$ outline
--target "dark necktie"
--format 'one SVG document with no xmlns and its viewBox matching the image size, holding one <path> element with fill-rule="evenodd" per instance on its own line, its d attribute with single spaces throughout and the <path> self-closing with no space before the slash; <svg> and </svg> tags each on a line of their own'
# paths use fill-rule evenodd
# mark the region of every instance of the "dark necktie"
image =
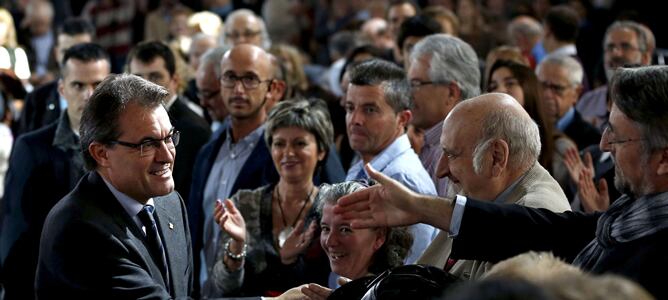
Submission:
<svg viewBox="0 0 668 300">
<path fill-rule="evenodd" d="M 165 251 L 158 231 L 157 225 L 153 216 L 153 213 L 155 209 L 153 205 L 145 205 L 142 210 L 138 214 L 138 216 L 145 228 L 146 232 L 146 236 L 150 250 L 152 256 L 156 261 L 161 270 L 162 274 L 165 279 L 167 289 L 169 290 L 169 277 L 168 268 Z"/>
</svg>

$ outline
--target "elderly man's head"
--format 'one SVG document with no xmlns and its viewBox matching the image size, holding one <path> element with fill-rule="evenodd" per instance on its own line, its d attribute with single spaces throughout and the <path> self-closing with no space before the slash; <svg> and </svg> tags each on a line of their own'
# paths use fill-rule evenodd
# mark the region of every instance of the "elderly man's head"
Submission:
<svg viewBox="0 0 668 300">
<path fill-rule="evenodd" d="M 241 44 L 251 44 L 268 50 L 271 45 L 264 21 L 258 16 L 250 10 L 246 9 L 238 9 L 231 13 L 225 20 L 223 45 L 230 46 L 235 46 Z"/>
<path fill-rule="evenodd" d="M 441 141 L 443 152 L 436 174 L 441 177 L 449 177 L 455 184 L 459 184 L 465 194 L 478 199 L 493 200 L 520 176 L 530 169 L 537 161 L 541 146 L 538 127 L 518 102 L 506 94 L 492 93 L 479 96 L 458 104 L 447 117 L 443 126 Z"/>
<path fill-rule="evenodd" d="M 649 65 L 651 62 L 651 57 L 653 49 L 652 43 L 654 39 L 652 32 L 642 25 L 632 21 L 617 21 L 608 27 L 605 36 L 603 48 L 604 48 L 604 65 L 607 79 L 611 80 L 612 76 L 617 68 L 627 65 Z"/>
<path fill-rule="evenodd" d="M 227 117 L 228 113 L 223 101 L 221 90 L 220 78 L 221 74 L 220 63 L 227 49 L 223 47 L 216 47 L 209 50 L 202 55 L 200 62 L 195 75 L 195 82 L 198 89 L 197 97 L 199 98 L 200 105 L 205 108 L 212 120 L 221 122 Z"/>
<path fill-rule="evenodd" d="M 620 68 L 613 78 L 610 86 L 613 103 L 609 120 L 609 126 L 605 129 L 599 146 L 602 150 L 611 152 L 615 161 L 615 186 L 620 192 L 638 197 L 646 195 L 668 191 L 668 121 L 665 117 L 668 113 L 668 67 L 662 66 L 652 66 L 633 69 Z"/>
<path fill-rule="evenodd" d="M 443 33 L 426 37 L 417 44 L 413 50 L 410 58 L 412 62 L 408 71 L 408 78 L 411 84 L 414 100 L 413 117 L 412 123 L 418 128 L 427 130 L 443 120 L 457 102 L 480 95 L 480 74 L 477 55 L 470 45 L 458 38 Z"/>
<path fill-rule="evenodd" d="M 536 69 L 536 74 L 541 85 L 546 111 L 552 122 L 556 122 L 566 114 L 576 103 L 582 91 L 582 86 L 581 84 L 584 73 L 581 64 L 575 59 L 566 55 L 551 54 L 543 59 Z"/>
</svg>

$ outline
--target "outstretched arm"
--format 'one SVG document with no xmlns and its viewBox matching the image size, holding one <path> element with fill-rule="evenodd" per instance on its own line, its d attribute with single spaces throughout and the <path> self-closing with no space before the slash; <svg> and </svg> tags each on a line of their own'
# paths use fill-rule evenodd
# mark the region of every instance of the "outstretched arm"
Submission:
<svg viewBox="0 0 668 300">
<path fill-rule="evenodd" d="M 344 219 L 350 220 L 352 228 L 364 228 L 384 226 L 404 226 L 419 223 L 425 223 L 447 231 L 450 226 L 450 222 L 453 210 L 453 200 L 449 199 L 417 194 L 396 181 L 375 170 L 368 163 L 365 167 L 370 177 L 380 184 L 340 198 L 334 210 L 335 213 L 343 215 Z"/>
</svg>

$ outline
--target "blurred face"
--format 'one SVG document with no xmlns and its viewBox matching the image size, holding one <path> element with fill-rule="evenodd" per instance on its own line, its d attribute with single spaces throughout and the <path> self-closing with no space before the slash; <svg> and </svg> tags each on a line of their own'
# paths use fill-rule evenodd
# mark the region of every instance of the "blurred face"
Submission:
<svg viewBox="0 0 668 300">
<path fill-rule="evenodd" d="M 199 66 L 201 56 L 208 50 L 216 46 L 216 41 L 212 38 L 202 38 L 196 40 L 190 45 L 189 54 L 189 63 L 192 69 L 196 71 Z"/>
<path fill-rule="evenodd" d="M 479 126 L 470 126 L 470 118 L 463 118 L 460 113 L 458 116 L 452 116 L 447 118 L 444 124 L 441 139 L 441 144 L 443 152 L 437 167 L 437 174 L 439 178 L 448 177 L 461 191 L 465 195 L 482 200 L 493 200 L 496 195 L 489 195 L 488 186 L 489 180 L 484 176 L 485 172 L 483 167 L 481 174 L 477 174 L 474 170 L 473 165 L 473 154 L 479 135 Z"/>
<path fill-rule="evenodd" d="M 611 31 L 605 38 L 604 51 L 604 58 L 606 74 L 609 80 L 610 80 L 616 69 L 628 64 L 635 64 L 646 65 L 650 63 L 649 56 L 645 54 L 645 49 L 640 49 L 639 46 L 638 38 L 635 32 L 629 29 L 622 28 Z"/>
<path fill-rule="evenodd" d="M 298 127 L 277 128 L 272 135 L 271 153 L 274 164 L 282 180 L 286 180 L 289 182 L 298 182 L 311 181 L 318 162 L 324 158 L 325 152 L 318 150 L 316 137 L 308 131 Z"/>
<path fill-rule="evenodd" d="M 623 193 L 640 197 L 654 192 L 655 187 L 652 184 L 657 165 L 661 155 L 656 153 L 646 154 L 642 145 L 643 136 L 639 127 L 613 104 L 609 120 L 609 125 L 604 131 L 599 145 L 601 150 L 610 152 L 614 158 L 615 164 L 615 174 L 614 183 L 617 190 Z"/>
<path fill-rule="evenodd" d="M 214 120 L 222 122 L 227 117 L 228 113 L 221 94 L 221 88 L 220 81 L 214 75 L 214 65 L 210 64 L 208 65 L 200 65 L 196 74 L 196 85 L 198 89 L 198 96 L 201 106 L 205 108 L 210 117 Z"/>
<path fill-rule="evenodd" d="M 221 63 L 221 88 L 223 100 L 228 111 L 232 118 L 239 119 L 245 119 L 262 117 L 262 120 L 266 114 L 264 107 L 268 99 L 272 97 L 270 92 L 272 83 L 268 58 L 265 56 L 260 56 L 244 51 L 238 51 L 224 57 Z M 242 83 L 245 81 L 252 81 L 257 83 L 257 86 L 251 86 L 247 87 Z M 233 86 L 226 85 L 233 82 Z"/>
<path fill-rule="evenodd" d="M 516 79 L 509 69 L 505 67 L 502 67 L 495 70 L 491 76 L 490 81 L 488 85 L 488 92 L 498 92 L 507 94 L 511 96 L 517 100 L 524 107 L 524 97 L 522 88 L 519 81 Z"/>
<path fill-rule="evenodd" d="M 387 17 L 390 31 L 393 37 L 396 37 L 401 24 L 404 20 L 408 18 L 416 15 L 415 8 L 411 5 L 407 3 L 403 3 L 398 5 L 394 5 L 389 8 Z"/>
<path fill-rule="evenodd" d="M 437 83 L 430 83 L 429 70 L 430 56 L 424 56 L 412 63 L 408 71 L 408 78 L 411 83 L 413 96 L 414 99 L 412 124 L 420 129 L 427 130 L 443 120 L 452 109 L 457 101 L 450 92 L 449 84 Z"/>
<path fill-rule="evenodd" d="M 262 48 L 262 36 L 261 25 L 257 18 L 250 16 L 242 16 L 233 19 L 231 24 L 225 24 L 225 36 L 231 45 L 246 44 L 251 44 Z"/>
<path fill-rule="evenodd" d="M 561 118 L 577 101 L 579 94 L 579 85 L 571 83 L 568 78 L 568 74 L 566 69 L 560 66 L 553 64 L 544 64 L 540 69 L 537 75 L 539 81 L 541 85 L 544 100 L 546 104 L 546 110 L 554 123 Z"/>
<path fill-rule="evenodd" d="M 148 63 L 143 62 L 137 59 L 132 59 L 130 63 L 130 73 L 136 75 L 165 88 L 169 91 L 171 95 L 175 95 L 176 93 L 178 83 L 176 76 L 171 76 L 168 71 L 164 60 L 162 57 L 157 57 Z"/>
<path fill-rule="evenodd" d="M 140 149 L 131 148 L 119 144 L 106 146 L 102 146 L 102 159 L 98 159 L 98 169 L 101 169 L 113 186 L 121 192 L 142 203 L 153 197 L 166 195 L 173 191 L 174 185 L 172 174 L 174 159 L 176 155 L 174 145 L 161 142 L 161 146 L 149 155 L 141 156 Z M 146 108 L 132 102 L 121 115 L 119 119 L 118 127 L 121 133 L 117 140 L 130 143 L 139 143 L 151 139 L 164 139 L 170 135 L 173 129 L 166 111 L 162 105 L 155 108 Z"/>
<path fill-rule="evenodd" d="M 356 279 L 367 275 L 375 253 L 385 242 L 385 231 L 378 229 L 352 229 L 349 223 L 343 221 L 341 215 L 334 215 L 332 205 L 325 204 L 322 212 L 320 242 L 330 261 L 331 270 L 338 275 L 351 279 Z"/>
<path fill-rule="evenodd" d="M 424 38 L 425 37 L 409 36 L 404 41 L 403 45 L 401 46 L 402 48 L 402 57 L 405 68 L 408 69 L 410 68 L 410 54 L 413 48 L 418 42 Z"/>
<path fill-rule="evenodd" d="M 352 149 L 359 152 L 365 162 L 369 161 L 375 156 L 387 147 L 404 132 L 404 128 L 410 119 L 410 112 L 406 111 L 395 113 L 391 106 L 387 102 L 381 85 L 373 86 L 362 86 L 350 84 L 346 96 L 346 123 L 349 140 Z"/>
<path fill-rule="evenodd" d="M 71 36 L 64 34 L 59 34 L 57 38 L 57 44 L 54 49 L 56 56 L 58 64 L 62 63 L 62 60 L 66 51 L 71 47 L 78 44 L 84 43 L 88 43 L 92 42 L 92 37 L 88 34 L 80 34 Z"/>
<path fill-rule="evenodd" d="M 105 60 L 100 60 L 88 62 L 84 62 L 76 59 L 69 59 L 63 69 L 63 76 L 58 85 L 58 90 L 61 96 L 66 99 L 67 105 L 67 112 L 70 119 L 71 126 L 78 126 L 80 121 L 84 106 L 88 101 L 94 90 L 97 86 L 110 72 L 110 64 Z"/>
</svg>

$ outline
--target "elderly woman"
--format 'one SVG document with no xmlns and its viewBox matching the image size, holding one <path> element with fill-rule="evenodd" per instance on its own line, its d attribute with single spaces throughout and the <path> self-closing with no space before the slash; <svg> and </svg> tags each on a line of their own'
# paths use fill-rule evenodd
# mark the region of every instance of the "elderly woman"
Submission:
<svg viewBox="0 0 668 300">
<path fill-rule="evenodd" d="M 215 205 L 214 217 L 222 230 L 217 258 L 209 282 L 205 285 L 203 294 L 211 297 L 230 296 L 273 296 L 302 283 L 313 282 L 326 283 L 329 272 L 326 256 L 317 244 L 311 242 L 316 232 L 317 224 L 315 219 L 316 197 L 318 189 L 313 183 L 313 177 L 317 167 L 324 161 L 333 138 L 333 130 L 325 103 L 320 100 L 289 100 L 277 104 L 269 115 L 266 123 L 265 140 L 270 149 L 274 164 L 280 176 L 279 183 L 261 187 L 255 190 L 241 190 L 231 198 Z"/>
<path fill-rule="evenodd" d="M 342 216 L 332 213 L 338 199 L 343 196 L 365 188 L 363 184 L 352 181 L 331 185 L 323 184 L 317 197 L 319 204 L 318 210 L 321 216 L 320 223 L 321 228 L 320 243 L 328 257 L 332 271 L 339 276 L 352 280 L 379 274 L 386 270 L 403 264 L 404 259 L 407 255 L 412 245 L 413 239 L 406 227 L 388 227 L 365 229 L 352 229 L 350 224 L 343 220 Z M 306 298 L 311 299 L 326 299 L 333 291 L 318 284 L 308 284 L 290 290 L 276 299 L 281 300 Z"/>
</svg>

